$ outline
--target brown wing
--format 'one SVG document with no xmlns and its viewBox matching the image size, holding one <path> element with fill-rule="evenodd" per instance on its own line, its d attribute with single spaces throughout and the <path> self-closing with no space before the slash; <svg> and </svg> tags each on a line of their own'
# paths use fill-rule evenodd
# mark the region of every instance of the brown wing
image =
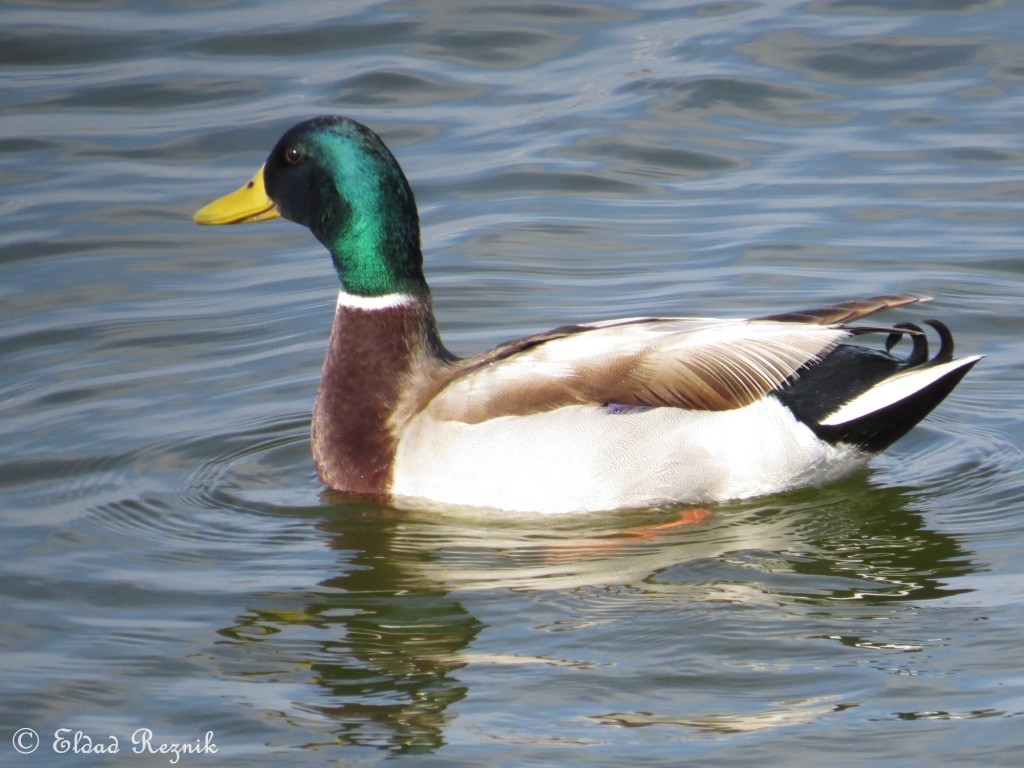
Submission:
<svg viewBox="0 0 1024 768">
<path fill-rule="evenodd" d="M 822 324 L 765 321 L 646 318 L 583 326 L 570 326 L 505 344 L 485 354 L 457 363 L 449 379 L 424 408 L 432 418 L 476 423 L 497 417 L 530 414 L 572 404 L 602 405 L 612 403 L 720 411 L 748 405 L 794 377 L 800 368 L 824 355 L 851 332 Z"/>
<path fill-rule="evenodd" d="M 931 297 L 920 295 L 883 295 L 848 301 L 822 307 L 764 316 L 755 319 L 781 322 L 804 323 L 823 325 L 845 324 L 884 310 L 919 302 L 929 301 Z"/>
</svg>

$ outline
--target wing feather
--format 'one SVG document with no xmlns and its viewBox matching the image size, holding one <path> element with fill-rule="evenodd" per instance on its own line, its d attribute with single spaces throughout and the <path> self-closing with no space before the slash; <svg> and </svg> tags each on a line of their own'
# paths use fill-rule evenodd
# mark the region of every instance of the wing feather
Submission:
<svg viewBox="0 0 1024 768">
<path fill-rule="evenodd" d="M 922 295 L 904 294 L 891 294 L 852 300 L 822 307 L 764 316 L 756 319 L 786 322 L 831 325 L 848 323 L 878 312 L 914 303 L 929 301 L 930 297 Z"/>
<path fill-rule="evenodd" d="M 848 329 L 807 322 L 764 320 L 712 320 L 677 318 L 640 318 L 621 321 L 568 327 L 511 342 L 478 357 L 459 362 L 453 374 L 424 408 L 433 418 L 476 423 L 503 416 L 523 415 L 574 404 L 602 405 L 611 403 L 719 411 L 746 406 L 795 377 L 801 368 L 820 359 L 851 333 Z"/>
</svg>

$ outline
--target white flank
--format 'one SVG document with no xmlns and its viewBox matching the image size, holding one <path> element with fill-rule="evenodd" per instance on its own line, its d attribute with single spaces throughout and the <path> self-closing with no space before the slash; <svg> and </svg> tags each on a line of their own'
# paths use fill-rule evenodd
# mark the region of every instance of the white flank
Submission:
<svg viewBox="0 0 1024 768">
<path fill-rule="evenodd" d="M 375 311 L 395 308 L 412 304 L 418 300 L 410 294 L 399 293 L 386 294 L 381 296 L 360 296 L 341 290 L 338 296 L 337 305 L 339 309 L 343 308 L 356 309 L 367 311 Z"/>
<path fill-rule="evenodd" d="M 916 368 L 903 372 L 884 380 L 839 408 L 820 422 L 824 426 L 831 426 L 843 424 L 862 417 L 904 400 L 953 371 L 978 360 L 982 356 L 974 356 L 924 368 Z"/>
<path fill-rule="evenodd" d="M 721 412 L 705 412 L 663 407 L 615 414 L 602 407 L 571 406 L 520 417 L 503 417 L 476 424 L 432 420 L 422 415 L 412 421 L 398 448 L 392 492 L 401 499 L 427 499 L 449 505 L 494 508 L 510 511 L 560 513 L 649 506 L 664 502 L 703 503 L 755 496 L 834 478 L 862 464 L 867 455 L 849 446 L 834 447 L 820 440 L 774 398 L 765 398 L 750 406 Z"/>
</svg>

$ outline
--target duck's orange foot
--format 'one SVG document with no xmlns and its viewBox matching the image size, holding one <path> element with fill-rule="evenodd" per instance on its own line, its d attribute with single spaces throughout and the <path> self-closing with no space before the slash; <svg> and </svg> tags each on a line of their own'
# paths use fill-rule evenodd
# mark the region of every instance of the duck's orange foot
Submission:
<svg viewBox="0 0 1024 768">
<path fill-rule="evenodd" d="M 626 530 L 626 535 L 638 538 L 646 538 L 654 535 L 658 532 L 696 523 L 710 516 L 711 512 L 703 508 L 693 508 L 679 511 L 676 518 L 664 523 Z"/>
<path fill-rule="evenodd" d="M 550 560 L 557 562 L 577 558 L 584 554 L 591 556 L 611 554 L 625 546 L 631 540 L 652 538 L 666 531 L 699 522 L 710 516 L 711 512 L 701 507 L 679 511 L 674 518 L 664 523 L 627 528 L 613 534 L 605 533 L 597 533 L 592 537 L 561 542 L 549 550 Z"/>
</svg>

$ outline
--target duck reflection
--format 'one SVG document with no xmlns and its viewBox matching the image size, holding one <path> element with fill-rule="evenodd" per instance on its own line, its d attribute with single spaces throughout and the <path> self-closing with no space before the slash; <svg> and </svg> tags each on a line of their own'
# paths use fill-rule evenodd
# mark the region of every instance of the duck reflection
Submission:
<svg viewBox="0 0 1024 768">
<path fill-rule="evenodd" d="M 779 591 L 792 597 L 819 603 L 834 604 L 838 601 L 859 601 L 866 604 L 880 604 L 937 599 L 965 592 L 949 583 L 973 571 L 973 567 L 968 553 L 954 537 L 928 528 L 923 515 L 912 510 L 915 493 L 901 488 L 872 488 L 869 493 L 854 492 L 848 487 L 831 489 L 827 494 L 799 494 L 784 514 L 805 519 L 805 532 L 788 551 L 785 562 L 793 574 L 803 577 Z"/>
<path fill-rule="evenodd" d="M 468 665 L 489 663 L 470 649 L 485 624 L 472 614 L 488 614 L 488 595 L 530 603 L 532 593 L 565 595 L 560 603 L 578 614 L 565 619 L 585 623 L 589 601 L 571 599 L 582 590 L 615 588 L 631 598 L 615 603 L 621 622 L 653 600 L 678 613 L 715 600 L 813 617 L 819 627 L 822 616 L 845 607 L 933 599 L 959 592 L 948 583 L 973 570 L 969 557 L 953 537 L 928 528 L 907 490 L 870 488 L 866 475 L 826 489 L 808 490 L 752 504 L 717 507 L 711 512 L 667 509 L 589 517 L 500 517 L 432 511 L 409 511 L 343 504 L 319 513 L 317 527 L 337 557 L 337 572 L 305 593 L 287 594 L 293 604 L 280 610 L 282 594 L 267 595 L 267 607 L 254 606 L 221 634 L 242 646 L 255 666 L 267 667 L 266 656 L 306 675 L 291 675 L 311 682 L 314 690 L 292 696 L 296 712 L 317 716 L 317 732 L 329 721 L 332 743 L 373 747 L 396 753 L 432 752 L 444 744 L 453 706 L 467 697 L 468 688 L 459 671 Z M 504 609 L 500 621 L 531 621 L 528 603 L 519 614 Z M 522 627 L 495 627 L 495 635 L 514 634 Z M 861 639 L 837 635 L 833 639 L 847 644 Z"/>
<path fill-rule="evenodd" d="M 319 528 L 329 536 L 330 547 L 343 555 L 343 572 L 320 583 L 325 592 L 307 606 L 306 615 L 316 615 L 330 634 L 333 629 L 337 635 L 320 643 L 323 652 L 312 661 L 310 669 L 330 704 L 307 705 L 309 709 L 339 724 L 338 738 L 344 742 L 376 745 L 399 753 L 430 751 L 442 746 L 447 707 L 465 697 L 467 690 L 455 673 L 464 665 L 458 653 L 470 645 L 482 626 L 456 598 L 430 584 L 418 589 L 405 588 L 404 562 L 393 554 L 402 527 L 384 513 L 367 525 L 354 524 L 351 518 L 325 522 Z"/>
<path fill-rule="evenodd" d="M 253 607 L 220 634 L 248 646 L 256 646 L 279 662 L 269 675 L 277 681 L 293 680 L 300 671 L 316 688 L 315 694 L 295 696 L 296 710 L 336 724 L 329 743 L 369 746 L 397 753 L 430 752 L 442 746 L 447 707 L 465 697 L 467 690 L 454 673 L 465 665 L 458 654 L 474 640 L 482 625 L 456 599 L 440 588 L 407 589 L 407 560 L 400 545 L 402 518 L 387 510 L 349 505 L 316 525 L 338 556 L 338 573 L 297 596 L 296 604 L 280 609 L 281 594 L 267 595 L 268 607 Z M 242 674 L 267 675 L 267 660 L 253 656 L 253 670 Z M 323 746 L 322 739 L 305 746 Z M 310 730 L 322 732 L 320 724 Z"/>
</svg>

